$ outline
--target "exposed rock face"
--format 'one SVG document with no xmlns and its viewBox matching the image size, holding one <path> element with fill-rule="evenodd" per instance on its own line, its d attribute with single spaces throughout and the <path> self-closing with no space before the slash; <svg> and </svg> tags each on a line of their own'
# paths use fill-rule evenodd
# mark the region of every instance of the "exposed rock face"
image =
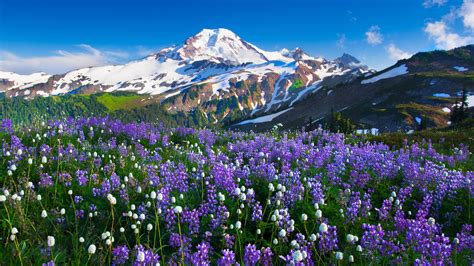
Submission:
<svg viewBox="0 0 474 266">
<path fill-rule="evenodd" d="M 157 95 L 170 112 L 189 111 L 199 108 L 213 115 L 218 120 L 230 117 L 257 115 L 291 105 L 324 86 L 332 86 L 342 82 L 347 82 L 367 72 L 368 68 L 360 64 L 358 60 L 347 55 L 340 60 L 331 61 L 321 58 L 311 57 L 299 48 L 292 51 L 285 49 L 279 52 L 271 52 L 265 51 L 243 40 L 233 32 L 225 29 L 205 29 L 189 38 L 181 45 L 163 49 L 141 60 L 133 61 L 124 65 L 114 65 L 79 69 L 64 74 L 49 76 L 42 74 L 34 74 L 30 77 L 7 73 L 0 73 L 0 90 L 5 91 L 8 97 L 18 97 L 31 98 L 42 96 L 72 94 L 87 94 L 99 92 L 131 91 L 143 94 Z"/>
<path fill-rule="evenodd" d="M 291 111 L 283 113 L 269 121 L 255 124 L 247 123 L 234 123 L 235 128 L 247 130 L 267 130 L 278 124 L 282 124 L 284 128 L 300 129 L 304 126 L 313 129 L 319 124 L 323 124 L 332 111 L 341 112 L 363 128 L 376 128 L 381 132 L 392 131 L 399 131 L 406 132 L 419 129 L 419 121 L 423 119 L 427 127 L 438 126 L 447 126 L 450 118 L 450 113 L 455 103 L 460 100 L 460 92 L 464 87 L 471 98 L 474 93 L 474 86 L 472 80 L 474 72 L 474 44 L 447 51 L 439 51 L 418 53 L 409 59 L 399 61 L 394 65 L 379 72 L 366 72 L 362 75 L 359 68 L 354 68 L 348 72 L 356 75 L 329 76 L 325 78 L 323 82 L 326 86 L 309 94 L 303 99 L 293 104 Z M 344 55 L 334 61 L 337 65 L 346 67 L 360 63 L 349 55 Z M 303 61 L 308 65 L 313 66 L 314 62 Z M 469 108 L 474 113 L 474 105 Z M 285 106 L 276 109 L 282 110 Z"/>
</svg>

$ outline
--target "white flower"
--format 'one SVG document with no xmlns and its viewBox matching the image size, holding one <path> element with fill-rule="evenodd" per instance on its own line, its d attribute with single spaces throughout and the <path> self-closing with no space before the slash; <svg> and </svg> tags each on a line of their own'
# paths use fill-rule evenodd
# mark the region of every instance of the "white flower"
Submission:
<svg viewBox="0 0 474 266">
<path fill-rule="evenodd" d="M 311 242 L 313 242 L 317 240 L 317 236 L 315 234 L 311 234 L 310 239 Z"/>
<path fill-rule="evenodd" d="M 107 196 L 107 198 L 109 201 L 111 205 L 115 205 L 117 202 L 116 198 L 111 194 L 109 193 Z"/>
<path fill-rule="evenodd" d="M 285 229 L 281 229 L 279 233 L 280 238 L 281 237 L 285 237 L 286 236 L 286 232 Z"/>
<path fill-rule="evenodd" d="M 257 229 L 256 232 L 257 235 L 260 235 L 261 233 L 261 229 Z"/>
<path fill-rule="evenodd" d="M 41 161 L 43 164 L 47 163 L 47 157 L 45 156 L 43 156 Z"/>
<path fill-rule="evenodd" d="M 322 233 L 324 233 L 328 231 L 328 225 L 324 223 L 321 223 L 320 228 L 319 226 L 319 231 Z"/>
<path fill-rule="evenodd" d="M 303 221 L 307 221 L 308 217 L 307 214 L 303 213 L 301 216 L 301 220 Z"/>
<path fill-rule="evenodd" d="M 431 216 L 428 220 L 428 224 L 432 226 L 433 225 L 435 224 L 435 219 L 432 217 Z"/>
<path fill-rule="evenodd" d="M 336 252 L 336 260 L 342 260 L 343 258 L 343 253 L 341 252 Z"/>
<path fill-rule="evenodd" d="M 315 214 L 318 219 L 322 217 L 322 211 L 318 209 Z"/>
<path fill-rule="evenodd" d="M 65 210 L 63 207 L 60 211 L 60 214 L 63 215 L 65 214 Z"/>
<path fill-rule="evenodd" d="M 16 237 L 15 235 L 11 235 L 10 238 L 11 241 L 13 241 L 17 238 Z"/>
<path fill-rule="evenodd" d="M 91 244 L 88 248 L 88 253 L 91 254 L 95 254 L 96 250 L 96 246 L 93 244 Z"/>
<path fill-rule="evenodd" d="M 82 237 L 80 237 L 79 240 L 80 243 L 84 243 L 85 241 L 86 240 Z"/>
<path fill-rule="evenodd" d="M 36 199 L 39 201 L 43 200 L 42 199 L 42 196 L 41 195 L 37 195 Z"/>
<path fill-rule="evenodd" d="M 18 233 L 18 229 L 15 227 L 13 227 L 11 231 L 12 234 L 14 235 Z"/>
<path fill-rule="evenodd" d="M 219 192 L 218 195 L 219 200 L 221 201 L 225 201 L 225 195 Z"/>
<path fill-rule="evenodd" d="M 268 187 L 270 192 L 272 192 L 276 189 L 275 188 L 273 184 L 274 183 L 269 183 Z"/>
<path fill-rule="evenodd" d="M 47 210 L 43 210 L 41 213 L 41 217 L 44 218 L 46 218 L 48 215 L 46 211 Z"/>
<path fill-rule="evenodd" d="M 20 156 L 23 154 L 23 150 L 22 149 L 18 149 L 17 151 L 17 155 Z"/>
<path fill-rule="evenodd" d="M 276 245 L 278 244 L 278 239 L 275 238 L 273 241 L 273 244 Z"/>
<path fill-rule="evenodd" d="M 352 255 L 350 255 L 348 260 L 350 261 L 348 262 L 352 262 L 350 263 L 354 262 L 354 256 Z"/>
<path fill-rule="evenodd" d="M 241 191 L 240 188 L 235 188 L 234 193 L 236 195 L 240 195 Z"/>
<path fill-rule="evenodd" d="M 359 244 L 356 248 L 356 251 L 361 252 L 362 252 L 362 248 Z"/>
<path fill-rule="evenodd" d="M 182 213 L 182 207 L 181 206 L 177 206 L 174 208 L 174 212 L 180 214 L 178 213 Z"/>
<path fill-rule="evenodd" d="M 139 262 L 143 262 L 145 260 L 145 256 L 144 252 L 140 251 L 139 251 L 137 255 L 137 261 Z"/>
<path fill-rule="evenodd" d="M 350 243 L 354 242 L 355 240 L 354 236 L 352 234 L 348 234 L 346 237 L 346 241 Z"/>
<path fill-rule="evenodd" d="M 161 201 L 163 200 L 163 194 L 162 193 L 158 193 L 157 198 L 160 202 Z"/>
<path fill-rule="evenodd" d="M 6 200 L 6 196 L 4 195 L 0 195 L 0 202 L 5 202 Z"/>
<path fill-rule="evenodd" d="M 153 229 L 153 225 L 149 223 L 148 225 L 147 223 L 147 230 L 150 231 Z"/>
<path fill-rule="evenodd" d="M 119 231 L 122 233 L 126 231 L 125 230 L 124 227 L 120 227 Z"/>
<path fill-rule="evenodd" d="M 109 239 L 107 239 L 105 243 L 108 247 L 109 246 L 112 244 L 112 241 Z"/>
<path fill-rule="evenodd" d="M 150 198 L 152 199 L 156 199 L 157 195 L 155 191 L 152 191 L 150 194 Z"/>
<path fill-rule="evenodd" d="M 10 169 L 13 171 L 15 171 L 17 169 L 16 165 L 12 164 L 14 165 L 11 165 Z"/>
<path fill-rule="evenodd" d="M 294 252 L 293 255 L 293 260 L 297 262 L 299 262 L 303 260 L 304 258 L 303 259 L 303 254 L 298 250 Z"/>
<path fill-rule="evenodd" d="M 30 166 L 33 162 L 32 158 L 28 158 L 28 163 Z"/>
<path fill-rule="evenodd" d="M 235 228 L 238 229 L 242 228 L 241 227 L 241 222 L 239 221 L 238 220 L 235 224 Z"/>
<path fill-rule="evenodd" d="M 73 193 L 73 191 L 72 190 L 68 190 L 68 195 L 72 195 Z"/>
<path fill-rule="evenodd" d="M 457 245 L 457 243 L 458 245 L 460 241 L 459 238 L 457 238 L 457 237 L 453 239 L 453 243 Z"/>
<path fill-rule="evenodd" d="M 48 236 L 47 239 L 47 243 L 49 247 L 53 247 L 55 244 L 55 238 L 52 236 Z"/>
</svg>

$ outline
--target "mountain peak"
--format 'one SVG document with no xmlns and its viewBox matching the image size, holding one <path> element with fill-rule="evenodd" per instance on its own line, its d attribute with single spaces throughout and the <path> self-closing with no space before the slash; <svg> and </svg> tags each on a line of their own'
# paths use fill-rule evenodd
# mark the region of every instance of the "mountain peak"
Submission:
<svg viewBox="0 0 474 266">
<path fill-rule="evenodd" d="M 200 31 L 200 32 L 193 36 L 193 37 L 198 36 L 226 36 L 230 37 L 239 38 L 235 33 L 228 29 L 223 28 L 209 29 L 205 28 Z"/>
<path fill-rule="evenodd" d="M 285 56 L 292 58 L 297 61 L 304 60 L 309 60 L 314 59 L 302 50 L 302 49 L 298 47 L 291 51 L 287 49 L 285 49 L 281 50 L 281 53 Z"/>
<path fill-rule="evenodd" d="M 268 60 L 258 51 L 254 46 L 244 41 L 237 35 L 233 32 L 227 29 L 221 28 L 216 29 L 204 29 L 187 39 L 182 46 L 175 51 L 179 58 L 186 59 L 193 61 L 206 60 L 210 60 L 237 65 L 248 63 L 262 63 Z"/>
<path fill-rule="evenodd" d="M 338 63 L 347 64 L 353 63 L 354 64 L 360 64 L 360 61 L 358 59 L 351 55 L 346 53 L 345 52 L 342 56 L 335 59 Z"/>
<path fill-rule="evenodd" d="M 349 54 L 345 53 L 343 55 L 335 59 L 334 62 L 335 62 L 345 67 L 353 69 L 354 68 L 359 68 L 365 71 L 370 69 L 369 68 L 369 67 L 365 65 L 364 65 L 355 57 Z"/>
</svg>

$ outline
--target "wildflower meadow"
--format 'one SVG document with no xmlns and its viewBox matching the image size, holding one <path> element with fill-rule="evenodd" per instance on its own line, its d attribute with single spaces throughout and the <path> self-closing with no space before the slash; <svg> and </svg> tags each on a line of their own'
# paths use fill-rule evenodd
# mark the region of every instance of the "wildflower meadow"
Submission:
<svg viewBox="0 0 474 266">
<path fill-rule="evenodd" d="M 465 167 L 471 156 L 467 146 L 450 147 L 448 151 L 438 152 L 429 141 L 404 143 L 401 148 L 393 148 L 358 136 L 330 133 L 322 130 L 280 133 L 276 132 L 259 133 L 187 128 L 167 128 L 161 125 L 144 123 L 125 123 L 107 118 L 83 118 L 48 122 L 31 127 L 13 128 L 7 119 L 0 124 L 0 265 L 309 265 L 472 265 L 474 253 L 472 218 L 474 187 L 474 172 Z"/>
</svg>

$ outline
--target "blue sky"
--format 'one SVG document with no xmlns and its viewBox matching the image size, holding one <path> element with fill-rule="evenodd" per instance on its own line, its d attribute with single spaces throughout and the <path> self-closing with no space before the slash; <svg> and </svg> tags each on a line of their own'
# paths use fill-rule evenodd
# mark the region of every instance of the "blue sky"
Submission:
<svg viewBox="0 0 474 266">
<path fill-rule="evenodd" d="M 0 70 L 27 73 L 42 71 L 57 73 L 85 66 L 124 62 L 142 57 L 161 48 L 175 44 L 180 44 L 188 37 L 198 32 L 203 28 L 228 28 L 245 40 L 265 50 L 300 47 L 309 54 L 333 59 L 345 52 L 353 55 L 373 68 L 380 69 L 391 65 L 398 59 L 406 57 L 416 52 L 437 49 L 447 49 L 474 42 L 474 0 L 361 0 L 357 1 L 343 0 L 322 1 L 316 0 L 252 0 L 163 1 L 141 0 L 130 1 L 118 0 L 68 0 L 44 0 L 38 1 L 0 0 Z"/>
</svg>

